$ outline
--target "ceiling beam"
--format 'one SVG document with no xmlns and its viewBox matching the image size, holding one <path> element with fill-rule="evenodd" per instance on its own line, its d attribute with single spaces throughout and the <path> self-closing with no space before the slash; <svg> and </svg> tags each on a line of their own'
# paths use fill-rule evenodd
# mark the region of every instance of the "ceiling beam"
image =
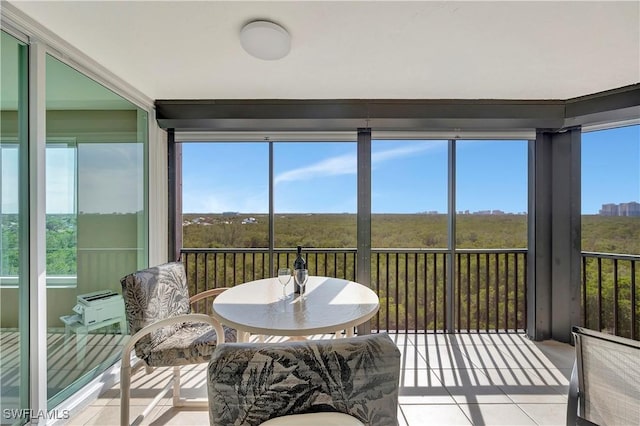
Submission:
<svg viewBox="0 0 640 426">
<path fill-rule="evenodd" d="M 460 130 L 479 130 L 554 129 L 594 123 L 599 120 L 616 118 L 629 119 L 629 114 L 640 118 L 640 84 L 568 100 L 436 100 L 390 99 L 288 100 L 269 99 L 247 100 L 159 100 L 155 102 L 157 119 L 160 127 L 180 131 L 345 131 L 361 127 L 369 127 L 377 131 Z"/>
<path fill-rule="evenodd" d="M 566 119 L 565 127 L 593 125 L 609 122 L 617 122 L 636 119 L 640 119 L 640 84 L 636 84 L 630 86 L 566 100 Z"/>
</svg>

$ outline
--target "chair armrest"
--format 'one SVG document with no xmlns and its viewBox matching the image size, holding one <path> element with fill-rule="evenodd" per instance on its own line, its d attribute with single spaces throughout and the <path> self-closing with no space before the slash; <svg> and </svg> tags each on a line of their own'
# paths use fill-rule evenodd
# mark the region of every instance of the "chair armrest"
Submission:
<svg viewBox="0 0 640 426">
<path fill-rule="evenodd" d="M 185 314 L 160 320 L 146 326 L 129 338 L 129 339 L 123 348 L 122 357 L 122 367 L 130 367 L 130 354 L 137 342 L 146 335 L 154 331 L 173 324 L 189 322 L 204 323 L 210 324 L 215 330 L 218 344 L 224 343 L 225 339 L 224 331 L 220 323 L 210 316 L 203 314 Z"/>
<path fill-rule="evenodd" d="M 195 295 L 190 297 L 189 302 L 191 304 L 210 297 L 214 297 L 217 296 L 226 290 L 230 288 L 231 287 L 222 287 L 220 288 L 210 289 L 199 293 Z"/>
</svg>

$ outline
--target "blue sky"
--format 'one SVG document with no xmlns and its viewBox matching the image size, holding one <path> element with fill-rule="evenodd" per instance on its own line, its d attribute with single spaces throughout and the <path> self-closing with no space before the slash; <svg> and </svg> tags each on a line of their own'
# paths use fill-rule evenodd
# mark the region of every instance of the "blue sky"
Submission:
<svg viewBox="0 0 640 426">
<path fill-rule="evenodd" d="M 218 213 L 224 211 L 237 211 L 245 213 L 268 213 L 268 143 L 188 143 L 183 146 L 183 211 L 189 213 Z M 356 167 L 356 142 L 320 142 L 316 143 L 276 142 L 274 146 L 275 213 L 355 213 L 357 206 Z M 425 211 L 447 212 L 447 141 L 376 141 L 372 142 L 372 212 L 377 213 L 413 213 Z M 527 212 L 527 141 L 458 141 L 457 146 L 457 211 L 501 210 L 514 213 Z M 640 201 L 640 125 L 587 133 L 582 137 L 582 213 L 596 214 L 603 203 Z"/>
<path fill-rule="evenodd" d="M 47 150 L 47 213 L 72 213 L 77 201 L 79 211 L 107 213 L 113 211 L 130 212 L 142 209 L 143 182 L 139 174 L 143 152 L 140 144 L 107 144 L 85 144 L 78 154 L 74 148 Z M 225 211 L 248 213 L 268 213 L 268 144 L 264 142 L 250 143 L 185 143 L 183 151 L 183 211 L 187 213 L 217 213 Z M 355 213 L 357 205 L 356 170 L 356 142 L 275 142 L 274 146 L 275 204 L 276 213 Z M 428 211 L 447 212 L 447 141 L 378 141 L 372 142 L 372 212 L 377 213 L 412 213 Z M 500 210 L 513 213 L 527 212 L 527 141 L 457 141 L 457 211 Z M 596 214 L 604 203 L 640 202 L 640 124 L 614 129 L 584 133 L 582 138 L 582 214 Z M 17 210 L 18 193 L 16 144 L 3 144 L 1 160 L 2 213 L 13 213 Z M 80 177 L 77 183 L 74 168 L 77 161 Z M 76 200 L 76 190 L 81 194 Z"/>
<path fill-rule="evenodd" d="M 597 213 L 603 203 L 640 202 L 640 125 L 636 125 L 613 129 L 584 133 L 582 137 L 582 213 Z"/>
</svg>

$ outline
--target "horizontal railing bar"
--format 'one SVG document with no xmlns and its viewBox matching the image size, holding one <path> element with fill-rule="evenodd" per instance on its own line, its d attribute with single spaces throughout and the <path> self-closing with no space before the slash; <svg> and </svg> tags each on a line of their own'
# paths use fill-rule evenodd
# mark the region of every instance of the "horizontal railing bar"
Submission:
<svg viewBox="0 0 640 426">
<path fill-rule="evenodd" d="M 589 252 L 583 251 L 581 255 L 584 257 L 603 258 L 608 259 L 623 260 L 636 261 L 640 261 L 640 255 L 623 254 L 607 253 L 593 252 Z"/>
<path fill-rule="evenodd" d="M 270 250 L 267 248 L 182 248 L 181 251 L 185 253 L 266 253 Z M 357 253 L 357 248 L 302 248 L 302 252 L 315 253 Z M 295 247 L 290 248 L 274 248 L 273 253 L 286 253 L 294 252 L 298 249 Z"/>
<path fill-rule="evenodd" d="M 496 253 L 497 254 L 506 253 L 510 254 L 515 253 L 527 253 L 529 249 L 523 248 L 493 248 L 491 249 L 455 249 L 455 253 L 468 254 L 485 254 L 487 253 L 492 254 Z"/>
<path fill-rule="evenodd" d="M 260 253 L 268 251 L 268 248 L 182 248 L 182 252 L 191 253 Z M 397 253 L 401 254 L 422 253 L 449 253 L 451 250 L 444 248 L 372 248 L 370 252 L 377 253 Z M 493 249 L 456 249 L 455 252 L 465 254 L 521 253 L 525 253 L 529 250 L 525 248 L 497 248 Z M 357 248 L 320 248 L 309 247 L 301 249 L 303 252 L 318 253 L 357 253 Z M 295 247 L 290 248 L 274 248 L 274 253 L 283 253 L 296 251 Z"/>
</svg>

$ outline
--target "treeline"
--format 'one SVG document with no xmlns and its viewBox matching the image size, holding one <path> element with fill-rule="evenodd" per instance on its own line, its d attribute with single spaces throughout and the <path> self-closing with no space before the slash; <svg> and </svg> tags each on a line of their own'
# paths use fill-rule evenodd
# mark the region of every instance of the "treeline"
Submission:
<svg viewBox="0 0 640 426">
<path fill-rule="evenodd" d="M 225 216 L 218 214 L 185 214 L 184 219 L 187 224 L 183 228 L 183 246 L 187 248 L 268 248 L 269 237 L 268 216 L 264 214 L 246 214 L 234 216 Z M 357 223 L 355 214 L 290 214 L 274 216 L 275 247 L 294 247 L 298 245 L 319 248 L 355 248 L 357 244 Z M 381 248 L 409 247 L 414 248 L 446 248 L 448 239 L 446 215 L 414 214 L 373 214 L 371 222 L 372 247 Z M 527 215 L 458 215 L 456 219 L 456 248 L 527 248 Z M 595 215 L 582 215 L 582 251 L 634 254 L 640 255 L 640 217 L 611 217 Z M 256 218 L 256 223 L 241 224 L 243 220 L 250 217 Z"/>
<path fill-rule="evenodd" d="M 46 219 L 46 261 L 47 273 L 51 275 L 75 275 L 77 270 L 77 220 L 75 215 L 59 214 L 47 214 Z M 20 248 L 18 242 L 19 231 L 18 216 L 14 214 L 6 214 L 1 217 L 1 241 L 0 274 L 7 276 L 15 276 L 19 274 Z"/>
</svg>

